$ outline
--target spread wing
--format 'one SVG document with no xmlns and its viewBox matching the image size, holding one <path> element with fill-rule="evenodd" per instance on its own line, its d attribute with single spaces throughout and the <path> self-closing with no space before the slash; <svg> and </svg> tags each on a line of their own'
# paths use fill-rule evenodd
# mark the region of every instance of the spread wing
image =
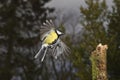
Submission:
<svg viewBox="0 0 120 80">
<path fill-rule="evenodd" d="M 57 41 L 53 46 L 53 48 L 52 53 L 53 57 L 57 59 L 57 57 L 61 56 L 64 57 L 68 56 L 69 52 L 70 54 L 70 49 L 62 40 L 58 39 Z"/>
<path fill-rule="evenodd" d="M 50 31 L 50 30 L 55 28 L 55 26 L 52 20 L 46 20 L 46 22 L 44 22 L 40 29 L 41 40 L 43 40 Z"/>
</svg>

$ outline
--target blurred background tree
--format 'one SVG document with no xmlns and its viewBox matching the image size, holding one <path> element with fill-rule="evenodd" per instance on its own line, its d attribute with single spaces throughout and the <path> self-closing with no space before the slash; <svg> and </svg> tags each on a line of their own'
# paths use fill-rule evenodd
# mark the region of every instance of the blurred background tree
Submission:
<svg viewBox="0 0 120 80">
<path fill-rule="evenodd" d="M 51 0 L 1 0 L 0 3 L 0 79 L 3 80 L 60 80 L 73 79 L 73 80 L 77 79 L 75 75 L 74 74 L 73 68 L 70 61 L 68 60 L 59 61 L 54 60 L 51 58 L 47 58 L 44 63 L 40 63 L 40 61 L 38 60 L 34 60 L 34 56 L 37 52 L 40 47 L 40 38 L 39 31 L 41 24 L 47 19 L 47 14 L 48 14 L 54 11 L 54 9 L 52 8 L 44 7 L 45 4 Z"/>
<path fill-rule="evenodd" d="M 62 10 L 58 11 L 54 17 L 54 11 L 55 9 L 47 7 L 44 7 L 46 3 L 47 3 L 51 0 L 0 0 L 0 79 L 3 80 L 91 80 L 92 76 L 91 75 L 91 64 L 89 60 L 90 53 L 94 50 L 98 43 L 107 44 L 108 44 L 109 49 L 108 50 L 108 65 L 109 79 L 112 80 L 119 80 L 120 71 L 119 67 L 120 67 L 119 61 L 120 61 L 119 57 L 120 49 L 120 29 L 119 25 L 120 11 L 120 1 L 118 0 L 114 0 L 114 2 L 113 11 L 109 12 L 106 4 L 106 0 L 85 0 L 85 5 L 87 6 L 81 6 L 80 8 L 80 12 L 77 13 L 82 15 L 80 16 L 76 16 L 74 10 L 72 9 L 72 13 L 68 12 L 70 14 L 60 15 L 62 14 Z M 40 25 L 48 18 L 55 18 L 55 22 L 60 22 L 61 29 L 66 33 L 67 29 L 70 34 L 69 37 L 65 35 L 65 39 L 63 39 L 67 45 L 71 48 L 72 53 L 69 58 L 59 61 L 61 60 L 56 60 L 50 57 L 46 57 L 44 63 L 40 63 L 39 60 L 34 60 L 34 56 L 37 52 L 40 47 L 40 37 L 39 33 Z M 65 28 L 66 24 L 70 24 L 68 25 L 71 26 L 72 31 L 70 33 L 70 29 L 66 27 Z M 79 27 L 75 27 L 78 26 L 82 26 L 81 31 L 77 33 L 76 29 L 77 30 L 79 30 Z M 53 16 L 49 16 L 50 12 Z"/>
<path fill-rule="evenodd" d="M 111 74 L 110 79 L 113 80 L 120 80 L 120 67 L 119 69 L 120 65 L 119 61 L 120 63 L 120 57 L 119 59 L 120 53 L 120 21 L 119 23 L 120 19 L 120 1 L 118 0 L 113 0 L 114 4 L 112 12 L 109 13 L 108 17 L 109 21 L 107 22 L 109 22 L 108 29 L 108 37 L 112 39 L 111 40 L 109 43 L 108 58 L 108 69 L 110 76 Z"/>
<path fill-rule="evenodd" d="M 45 3 L 46 3 L 50 0 L 0 0 L 0 79 L 3 80 L 34 80 L 38 74 L 35 69 L 36 67 L 33 57 L 35 55 L 35 51 L 36 47 L 35 47 L 38 43 L 40 39 L 38 38 L 40 37 L 39 32 L 40 24 L 44 21 L 45 21 L 47 13 L 48 12 L 52 11 L 54 9 L 45 8 L 43 7 Z M 45 78 L 47 78 L 46 75 Z"/>
<path fill-rule="evenodd" d="M 91 68 L 89 59 L 90 53 L 94 50 L 97 45 L 97 44 L 102 43 L 104 44 L 107 43 L 107 38 L 104 23 L 106 21 L 106 17 L 107 13 L 106 14 L 107 8 L 105 0 L 101 1 L 97 0 L 85 0 L 87 7 L 80 7 L 80 12 L 82 13 L 81 22 L 81 23 L 83 27 L 82 32 L 81 41 L 80 41 L 78 46 L 75 50 L 73 49 L 74 53 L 73 51 L 75 57 L 77 57 L 76 60 L 74 60 L 73 64 L 77 67 L 78 71 L 78 74 L 77 75 L 83 80 L 91 80 L 92 76 L 91 77 L 92 72 L 91 74 Z"/>
</svg>

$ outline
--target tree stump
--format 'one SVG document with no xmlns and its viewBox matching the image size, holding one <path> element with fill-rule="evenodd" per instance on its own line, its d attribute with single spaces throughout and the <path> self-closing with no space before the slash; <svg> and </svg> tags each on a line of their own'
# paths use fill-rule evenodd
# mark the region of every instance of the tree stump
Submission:
<svg viewBox="0 0 120 80">
<path fill-rule="evenodd" d="M 95 49 L 91 54 L 90 58 L 92 65 L 92 80 L 108 80 L 107 75 L 107 63 L 106 59 L 107 55 L 106 57 L 107 54 L 106 53 L 108 48 L 107 45 L 102 45 L 101 43 L 96 47 L 96 51 Z"/>
</svg>

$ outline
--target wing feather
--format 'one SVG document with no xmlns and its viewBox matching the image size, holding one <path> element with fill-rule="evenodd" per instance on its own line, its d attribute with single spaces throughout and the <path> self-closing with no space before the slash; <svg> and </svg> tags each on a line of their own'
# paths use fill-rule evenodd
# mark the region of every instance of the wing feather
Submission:
<svg viewBox="0 0 120 80">
<path fill-rule="evenodd" d="M 50 31 L 50 30 L 55 28 L 55 26 L 52 20 L 45 20 L 47 21 L 43 23 L 43 24 L 40 28 L 40 34 L 43 38 L 43 34 L 44 35 Z"/>
<path fill-rule="evenodd" d="M 59 38 L 55 44 L 51 45 L 53 47 L 48 49 L 50 49 L 50 53 L 52 50 L 52 56 L 57 59 L 57 57 L 62 56 L 64 57 L 69 55 L 68 54 L 71 52 L 69 47 Z M 52 20 L 46 20 L 45 24 L 44 22 L 40 29 L 41 40 L 43 41 L 52 29 L 55 29 L 55 26 Z"/>
<path fill-rule="evenodd" d="M 70 54 L 70 49 L 62 40 L 58 39 L 56 43 L 57 44 L 54 44 L 53 52 L 51 53 L 53 53 L 53 57 L 56 58 L 60 56 L 61 54 L 63 57 L 68 56 L 69 52 Z"/>
</svg>

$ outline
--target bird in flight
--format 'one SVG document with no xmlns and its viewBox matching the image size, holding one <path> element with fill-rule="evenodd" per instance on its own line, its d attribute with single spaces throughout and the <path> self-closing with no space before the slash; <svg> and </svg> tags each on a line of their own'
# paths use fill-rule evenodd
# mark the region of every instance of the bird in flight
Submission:
<svg viewBox="0 0 120 80">
<path fill-rule="evenodd" d="M 66 55 L 69 53 L 70 53 L 70 49 L 69 48 L 60 38 L 63 34 L 61 31 L 56 28 L 52 20 L 46 20 L 45 24 L 44 22 L 40 29 L 41 41 L 42 44 L 40 49 L 37 54 L 36 54 L 34 58 L 37 59 L 35 58 L 39 58 L 37 57 L 41 55 L 39 54 L 42 54 L 41 63 L 43 61 L 46 55 L 46 54 L 49 50 L 50 49 L 51 49 L 51 53 L 49 54 L 53 54 L 52 55 L 56 60 L 58 56 L 63 55 L 65 56 Z"/>
</svg>

